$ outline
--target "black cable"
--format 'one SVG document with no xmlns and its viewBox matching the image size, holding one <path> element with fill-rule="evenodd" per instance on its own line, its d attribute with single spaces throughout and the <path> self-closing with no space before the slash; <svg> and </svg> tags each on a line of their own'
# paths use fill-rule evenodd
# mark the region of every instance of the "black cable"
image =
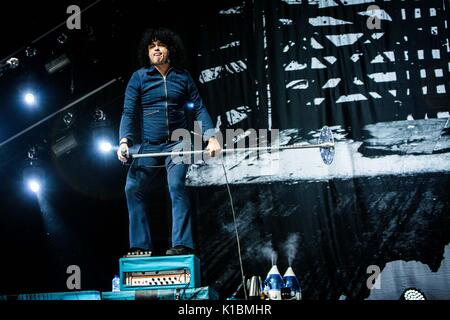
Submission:
<svg viewBox="0 0 450 320">
<path fill-rule="evenodd" d="M 237 226 L 233 200 L 229 185 L 228 179 L 225 166 L 222 157 L 221 161 L 226 181 L 227 188 L 231 206 L 233 217 L 237 242 L 239 260 L 241 272 L 242 280 L 242 285 L 244 292 L 245 300 L 248 300 L 245 283 L 245 278 L 243 268 L 242 258 L 241 254 L 240 241 Z"/>
<path fill-rule="evenodd" d="M 191 275 L 189 273 L 189 279 L 183 287 L 177 288 L 180 289 L 180 300 L 184 300 L 181 298 L 186 298 L 186 291 L 189 287 L 192 279 Z M 183 268 L 185 279 L 187 279 L 187 277 L 189 269 L 185 267 L 186 268 Z"/>
</svg>

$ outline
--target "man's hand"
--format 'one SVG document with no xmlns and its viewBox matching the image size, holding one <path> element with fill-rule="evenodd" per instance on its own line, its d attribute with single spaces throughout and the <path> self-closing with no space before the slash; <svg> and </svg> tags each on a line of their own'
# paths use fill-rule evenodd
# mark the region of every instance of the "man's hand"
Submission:
<svg viewBox="0 0 450 320">
<path fill-rule="evenodd" d="M 214 157 L 220 153 L 221 148 L 220 144 L 217 139 L 213 138 L 210 138 L 207 145 L 206 149 L 211 157 Z"/>
<path fill-rule="evenodd" d="M 121 143 L 118 148 L 117 153 L 118 158 L 122 163 L 126 163 L 128 161 L 129 155 L 129 149 L 127 143 Z"/>
</svg>

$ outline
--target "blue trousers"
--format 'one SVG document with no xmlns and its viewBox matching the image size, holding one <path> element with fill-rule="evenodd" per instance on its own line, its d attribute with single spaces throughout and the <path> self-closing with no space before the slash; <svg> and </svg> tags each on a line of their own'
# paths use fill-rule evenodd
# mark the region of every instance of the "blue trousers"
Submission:
<svg viewBox="0 0 450 320">
<path fill-rule="evenodd" d="M 166 157 L 151 157 L 135 159 L 128 172 L 125 188 L 126 197 L 129 214 L 129 240 L 130 248 L 139 248 L 147 250 L 153 250 L 148 214 L 148 210 L 145 199 L 146 193 L 152 185 L 159 170 L 165 167 L 166 171 L 170 196 L 172 203 L 172 246 L 182 245 L 193 249 L 194 247 L 192 232 L 192 227 L 190 209 L 190 204 L 185 185 L 185 179 L 188 167 L 188 164 L 182 163 L 175 163 L 170 155 Z M 170 143 L 156 144 L 144 143 L 139 153 L 170 152 L 179 142 L 168 142 Z"/>
</svg>

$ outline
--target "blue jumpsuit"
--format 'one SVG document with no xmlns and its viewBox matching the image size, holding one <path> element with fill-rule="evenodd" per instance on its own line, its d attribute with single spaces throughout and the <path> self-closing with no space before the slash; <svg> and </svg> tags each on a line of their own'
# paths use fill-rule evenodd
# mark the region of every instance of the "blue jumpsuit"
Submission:
<svg viewBox="0 0 450 320">
<path fill-rule="evenodd" d="M 141 137 L 142 145 L 139 152 L 143 153 L 164 152 L 171 151 L 180 141 L 171 142 L 170 138 L 173 131 L 180 128 L 188 129 L 185 105 L 190 102 L 195 121 L 201 121 L 203 140 L 207 141 L 212 135 L 213 124 L 190 74 L 185 70 L 177 68 L 170 68 L 164 78 L 154 66 L 146 68 L 142 68 L 133 73 L 126 88 L 123 111 L 119 131 L 120 139 L 127 138 L 131 146 L 136 139 L 134 135 L 137 121 L 141 120 Z M 145 192 L 155 179 L 159 164 L 165 166 L 172 205 L 172 247 L 182 245 L 194 249 L 191 221 L 190 205 L 185 184 L 185 180 L 188 164 L 182 163 L 173 163 L 171 156 L 163 158 L 150 157 L 135 159 L 128 172 L 125 188 L 129 217 L 129 240 L 130 248 L 138 248 L 146 250 L 153 250 L 145 198 Z"/>
</svg>

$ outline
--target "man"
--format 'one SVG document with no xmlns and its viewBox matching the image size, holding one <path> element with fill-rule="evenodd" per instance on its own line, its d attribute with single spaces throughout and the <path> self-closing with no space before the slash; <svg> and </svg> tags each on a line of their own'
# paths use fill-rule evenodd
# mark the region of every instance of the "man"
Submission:
<svg viewBox="0 0 450 320">
<path fill-rule="evenodd" d="M 201 121 L 203 140 L 208 143 L 206 149 L 212 157 L 220 152 L 220 144 L 211 134 L 213 123 L 204 105 L 193 80 L 189 73 L 180 67 L 183 57 L 183 47 L 179 36 L 167 29 L 146 30 L 142 38 L 140 47 L 142 68 L 133 73 L 126 88 L 123 113 L 120 124 L 120 145 L 117 154 L 120 161 L 126 162 L 130 156 L 129 149 L 135 140 L 134 133 L 137 124 L 140 120 L 142 145 L 139 153 L 171 152 L 180 141 L 171 141 L 171 135 L 174 130 L 182 128 L 187 129 L 187 121 L 185 105 L 190 104 L 195 121 Z M 185 179 L 188 165 L 182 162 L 174 161 L 170 155 L 166 157 L 147 157 L 134 160 L 128 171 L 125 190 L 129 215 L 129 237 L 130 251 L 128 256 L 137 256 L 150 255 L 153 248 L 144 194 L 153 182 L 159 167 L 165 167 L 172 205 L 172 247 L 165 253 L 169 255 L 192 254 L 194 250 L 189 199 L 185 187 Z"/>
</svg>

